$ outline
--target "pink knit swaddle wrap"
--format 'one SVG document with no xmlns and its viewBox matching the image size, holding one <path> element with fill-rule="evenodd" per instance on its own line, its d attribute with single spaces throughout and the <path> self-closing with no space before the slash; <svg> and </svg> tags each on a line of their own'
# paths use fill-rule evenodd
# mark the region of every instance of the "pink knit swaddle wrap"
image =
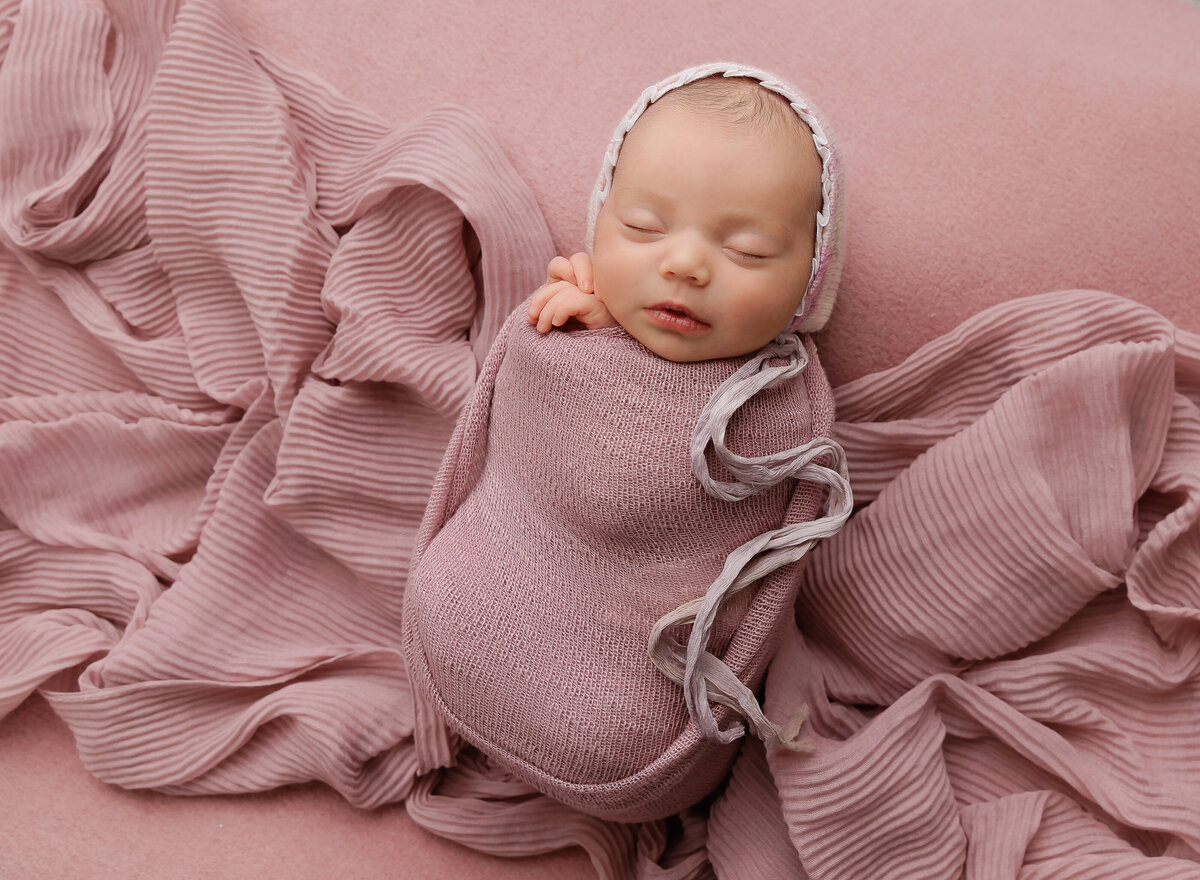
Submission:
<svg viewBox="0 0 1200 880">
<path fill-rule="evenodd" d="M 821 488 L 789 480 L 739 502 L 721 501 L 707 494 L 692 471 L 688 445 L 698 418 L 715 391 L 746 359 L 680 364 L 658 358 L 619 328 L 540 335 L 517 310 L 501 332 L 453 436 L 421 530 L 404 604 L 405 650 L 414 684 L 441 720 L 505 767 L 549 795 L 587 812 L 627 821 L 669 815 L 700 799 L 723 778 L 736 746 L 707 742 L 690 720 L 682 692 L 647 657 L 648 635 L 661 616 L 705 594 L 733 549 L 786 523 L 812 520 L 820 508 Z M 801 377 L 758 393 L 731 419 L 728 447 L 743 454 L 766 454 L 799 446 L 831 430 L 834 402 L 810 341 L 804 341 L 810 362 Z M 707 646 L 744 682 L 756 687 L 794 597 L 796 566 L 788 564 L 724 606 Z M 735 715 L 719 706 L 715 717 L 725 727 Z M 725 469 L 710 455 L 712 474 L 721 479 Z"/>
</svg>

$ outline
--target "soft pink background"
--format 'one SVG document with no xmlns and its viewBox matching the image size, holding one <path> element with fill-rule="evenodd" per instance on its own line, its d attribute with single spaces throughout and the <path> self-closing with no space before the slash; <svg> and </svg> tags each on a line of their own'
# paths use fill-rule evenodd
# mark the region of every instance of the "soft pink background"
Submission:
<svg viewBox="0 0 1200 880">
<path fill-rule="evenodd" d="M 834 384 L 893 363 L 986 305 L 1017 296 L 1070 287 L 1102 288 L 1148 303 L 1182 326 L 1200 331 L 1200 66 L 1200 7 L 1180 0 L 916 0 L 902 4 L 765 0 L 734 4 L 701 0 L 652 5 L 626 0 L 583 7 L 547 0 L 476 4 L 455 0 L 345 0 L 321 5 L 274 0 L 231 0 L 235 16 L 252 39 L 335 84 L 345 95 L 399 124 L 444 100 L 466 104 L 483 116 L 543 207 L 557 246 L 568 252 L 581 246 L 587 199 L 612 126 L 643 87 L 684 66 L 723 57 L 773 69 L 811 93 L 832 120 L 843 147 L 848 171 L 848 257 L 842 297 L 819 344 Z M 579 850 L 523 864 L 489 859 L 433 837 L 412 825 L 401 806 L 362 814 L 318 786 L 256 796 L 186 800 L 111 790 L 81 770 L 65 729 L 36 698 L 0 724 L 0 875 L 6 878 L 117 878 L 588 877 L 593 871 Z"/>
<path fill-rule="evenodd" d="M 784 1 L 571 4 L 537 0 L 483 4 L 452 0 L 345 0 L 336 4 L 289 4 L 275 0 L 240 0 L 233 9 L 249 35 L 330 81 L 352 99 L 399 123 L 446 99 L 466 104 L 484 117 L 543 208 L 557 247 L 568 252 L 582 247 L 587 200 L 612 128 L 643 87 L 685 66 L 716 59 L 738 60 L 776 71 L 810 93 L 831 120 L 846 157 L 848 255 L 842 296 L 821 344 L 834 384 L 892 363 L 986 305 L 1022 295 L 1080 286 L 1136 297 L 1191 329 L 1200 329 L 1194 298 L 1200 288 L 1200 63 L 1200 7 L 1178 0 L 914 0 L 905 3 Z"/>
</svg>

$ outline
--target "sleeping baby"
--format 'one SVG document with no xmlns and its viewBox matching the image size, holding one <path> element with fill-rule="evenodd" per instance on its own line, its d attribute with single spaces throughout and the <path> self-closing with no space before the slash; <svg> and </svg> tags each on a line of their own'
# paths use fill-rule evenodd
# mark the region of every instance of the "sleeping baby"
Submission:
<svg viewBox="0 0 1200 880">
<path fill-rule="evenodd" d="M 745 78 L 706 77 L 672 91 L 649 107 L 625 138 L 609 191 L 594 223 L 594 262 L 586 252 L 550 262 L 549 283 L 535 294 L 528 308 L 529 319 L 542 333 L 573 320 L 590 329 L 619 325 L 653 353 L 673 361 L 694 361 L 743 356 L 756 352 L 792 324 L 807 291 L 816 245 L 817 216 L 822 203 L 822 165 L 811 135 L 782 97 Z"/>
<path fill-rule="evenodd" d="M 747 728 L 770 748 L 804 749 L 802 718 L 768 720 L 754 696 L 781 628 L 790 624 L 799 562 L 815 541 L 835 533 L 851 509 L 843 454 L 830 438 L 834 405 L 810 336 L 831 310 L 840 264 L 838 160 L 827 127 L 801 93 L 764 72 L 729 63 L 689 69 L 646 90 L 617 128 L 589 208 L 589 252 L 551 261 L 546 284 L 505 323 L 455 429 L 417 540 L 404 606 L 404 645 L 417 699 L 416 750 L 424 767 L 448 763 L 459 736 L 539 790 L 589 813 L 629 822 L 670 815 L 703 798 L 723 777 Z"/>
</svg>

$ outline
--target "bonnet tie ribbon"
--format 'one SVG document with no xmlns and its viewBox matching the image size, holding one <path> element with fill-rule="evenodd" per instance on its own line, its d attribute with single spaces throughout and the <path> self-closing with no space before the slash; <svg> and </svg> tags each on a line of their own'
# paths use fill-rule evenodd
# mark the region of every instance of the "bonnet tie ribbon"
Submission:
<svg viewBox="0 0 1200 880">
<path fill-rule="evenodd" d="M 745 734 L 747 726 L 738 722 L 722 730 L 716 722 L 710 703 L 723 704 L 738 711 L 767 748 L 786 748 L 799 751 L 812 750 L 811 742 L 797 737 L 808 712 L 806 706 L 781 729 L 766 718 L 753 693 L 724 662 L 706 650 L 712 625 L 726 600 L 777 569 L 801 559 L 818 540 L 836 534 L 850 514 L 853 501 L 843 449 L 831 438 L 816 437 L 799 447 L 750 458 L 729 451 L 724 440 L 731 416 L 755 394 L 802 374 L 809 360 L 799 335 L 784 332 L 745 363 L 718 388 L 700 414 L 690 442 L 691 469 L 708 494 L 724 501 L 736 501 L 755 495 L 789 478 L 819 484 L 825 488 L 824 515 L 808 522 L 793 523 L 756 536 L 728 554 L 721 572 L 703 597 L 685 603 L 658 620 L 650 635 L 648 650 L 651 660 L 666 676 L 682 686 L 690 716 L 708 741 L 729 744 Z M 709 445 L 735 480 L 719 482 L 710 475 L 705 453 Z M 671 627 L 691 622 L 691 631 L 686 646 L 665 634 Z M 771 365 L 772 359 L 783 359 L 786 363 Z"/>
</svg>

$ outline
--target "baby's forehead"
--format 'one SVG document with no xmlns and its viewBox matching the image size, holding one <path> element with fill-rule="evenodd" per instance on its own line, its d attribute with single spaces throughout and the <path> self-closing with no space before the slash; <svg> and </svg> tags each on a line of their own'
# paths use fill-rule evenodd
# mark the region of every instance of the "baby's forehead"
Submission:
<svg viewBox="0 0 1200 880">
<path fill-rule="evenodd" d="M 737 126 L 765 132 L 783 132 L 811 138 L 813 133 L 806 123 L 794 112 L 788 99 L 751 78 L 741 77 L 709 76 L 688 83 L 666 92 L 648 107 L 633 128 L 656 108 L 674 108 L 691 111 L 720 119 Z"/>
<path fill-rule="evenodd" d="M 708 79 L 696 81 L 664 95 L 644 110 L 627 134 L 614 166 L 614 184 L 619 177 L 623 159 L 631 154 L 640 154 L 646 141 L 655 142 L 663 150 L 664 129 L 669 127 L 680 149 L 686 149 L 692 130 L 726 129 L 736 135 L 747 154 L 771 152 L 784 155 L 817 191 L 821 187 L 822 165 L 811 130 L 783 97 L 746 78 L 733 78 L 737 85 L 731 85 L 729 80 L 713 83 Z"/>
</svg>

